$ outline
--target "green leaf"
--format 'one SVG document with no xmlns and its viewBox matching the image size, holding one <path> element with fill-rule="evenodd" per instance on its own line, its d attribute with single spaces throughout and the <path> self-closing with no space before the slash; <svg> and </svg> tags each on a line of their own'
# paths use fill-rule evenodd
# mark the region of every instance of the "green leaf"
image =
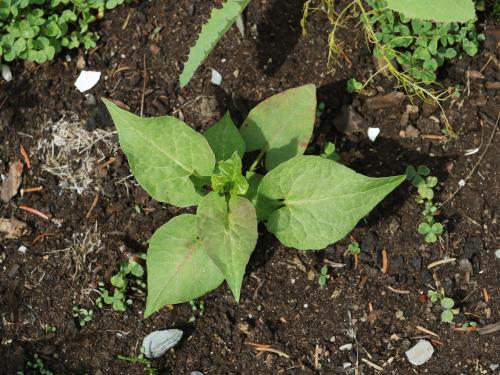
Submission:
<svg viewBox="0 0 500 375">
<path fill-rule="evenodd" d="M 474 2 L 470 0 L 387 0 L 387 7 L 392 10 L 403 14 L 407 17 L 414 19 L 430 20 L 438 22 L 466 22 L 475 18 L 475 11 Z"/>
<path fill-rule="evenodd" d="M 430 173 L 430 169 L 426 166 L 424 165 L 420 165 L 418 168 L 417 172 L 420 176 L 424 176 L 424 177 L 429 175 Z"/>
<path fill-rule="evenodd" d="M 435 243 L 437 241 L 437 237 L 435 233 L 431 232 L 427 234 L 426 233 L 425 240 L 428 243 Z"/>
<path fill-rule="evenodd" d="M 257 173 L 252 171 L 248 171 L 245 176 L 249 184 L 249 187 L 245 195 L 244 195 L 247 199 L 251 201 L 254 206 L 257 204 L 257 195 L 258 187 L 263 177 L 263 176 Z"/>
<path fill-rule="evenodd" d="M 218 42 L 231 26 L 249 3 L 250 0 L 226 0 L 221 9 L 214 8 L 211 14 L 209 21 L 202 28 L 195 46 L 191 48 L 188 59 L 180 76 L 180 82 L 181 88 L 188 84 L 196 70 L 207 57 Z"/>
<path fill-rule="evenodd" d="M 420 223 L 418 227 L 418 233 L 421 234 L 427 234 L 431 232 L 432 230 L 431 226 L 427 223 L 423 222 L 425 223 Z"/>
<path fill-rule="evenodd" d="M 118 131 L 121 147 L 127 156 L 131 170 L 137 180 L 141 185 L 154 199 L 183 207 L 197 205 L 203 194 L 200 187 L 193 182 L 195 177 L 211 176 L 215 163 L 215 157 L 206 139 L 201 135 L 176 118 L 168 116 L 153 118 L 142 118 L 121 109 L 109 100 L 103 99 L 114 121 Z"/>
<path fill-rule="evenodd" d="M 158 229 L 149 240 L 149 248 L 147 252 L 148 292 L 145 315 L 147 317 L 167 304 L 174 304 L 186 302 L 197 298 L 216 288 L 223 282 L 224 278 L 222 274 L 208 256 L 198 236 L 196 225 L 196 215 L 184 214 L 175 217 Z"/>
<path fill-rule="evenodd" d="M 453 299 L 449 298 L 446 297 L 446 298 L 441 299 L 440 303 L 443 309 L 451 309 L 454 307 L 454 303 L 455 304 Z"/>
<path fill-rule="evenodd" d="M 260 103 L 249 113 L 240 130 L 247 147 L 247 151 L 266 149 L 266 167 L 269 171 L 279 164 L 293 157 L 304 153 L 312 135 L 316 114 L 316 89 L 313 83 L 296 88 L 290 89 L 269 98 Z"/>
<path fill-rule="evenodd" d="M 197 210 L 197 220 L 198 234 L 208 255 L 223 274 L 236 300 L 239 301 L 242 282 L 246 266 L 255 247 L 258 235 L 256 214 L 254 206 L 245 198 L 238 196 L 231 197 L 228 202 L 215 192 L 211 192 L 201 200 Z"/>
<path fill-rule="evenodd" d="M 11 0 L 0 0 L 0 19 L 5 19 L 9 17 L 11 9 Z"/>
<path fill-rule="evenodd" d="M 406 168 L 405 172 L 406 178 L 408 181 L 412 181 L 415 176 L 417 175 L 417 171 L 416 171 L 414 166 L 410 165 L 409 164 Z"/>
<path fill-rule="evenodd" d="M 436 223 L 432 225 L 431 231 L 435 234 L 437 235 L 442 233 L 444 228 L 442 224 L 440 223 Z"/>
<path fill-rule="evenodd" d="M 258 201 L 273 202 L 280 206 L 271 213 L 267 220 L 266 226 L 270 232 L 274 233 L 284 245 L 302 250 L 310 250 L 321 249 L 342 238 L 388 194 L 405 180 L 405 176 L 399 176 L 380 178 L 371 178 L 356 173 L 350 169 L 334 161 L 316 156 L 298 156 L 280 165 L 264 177 L 258 189 Z"/>
<path fill-rule="evenodd" d="M 212 126 L 203 134 L 211 147 L 215 155 L 217 161 L 229 159 L 235 151 L 239 154 L 240 158 L 243 158 L 245 151 L 245 143 L 238 130 L 231 118 L 230 113 L 226 111 L 226 114 L 216 123 Z"/>
<path fill-rule="evenodd" d="M 248 191 L 249 184 L 245 177 L 243 177 L 241 173 L 242 165 L 241 160 L 236 150 L 228 160 L 218 162 L 215 173 L 212 175 L 211 180 L 212 189 L 222 195 L 226 194 L 233 195 L 243 195 Z"/>
<path fill-rule="evenodd" d="M 441 321 L 446 323 L 450 323 L 453 321 L 454 317 L 453 312 L 450 310 L 444 310 L 441 314 Z"/>
</svg>

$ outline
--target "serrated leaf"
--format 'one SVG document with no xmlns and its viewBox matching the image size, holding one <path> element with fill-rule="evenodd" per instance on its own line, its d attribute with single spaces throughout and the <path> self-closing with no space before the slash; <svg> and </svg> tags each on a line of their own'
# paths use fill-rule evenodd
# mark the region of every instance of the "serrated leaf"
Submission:
<svg viewBox="0 0 500 375">
<path fill-rule="evenodd" d="M 223 274 L 236 300 L 239 301 L 242 282 L 246 266 L 255 247 L 258 235 L 256 213 L 254 207 L 248 199 L 238 196 L 232 196 L 227 203 L 225 198 L 212 191 L 201 200 L 197 210 L 197 220 L 198 234 L 208 255 Z"/>
<path fill-rule="evenodd" d="M 218 42 L 235 21 L 237 17 L 241 14 L 248 4 L 250 0 L 227 0 L 220 9 L 216 8 L 213 9 L 209 20 L 202 28 L 195 46 L 190 49 L 188 60 L 185 64 L 183 71 L 180 76 L 180 82 L 181 88 L 187 85 L 196 70 L 207 57 Z"/>
<path fill-rule="evenodd" d="M 198 237 L 196 226 L 196 215 L 184 214 L 172 219 L 157 230 L 149 241 L 149 248 L 147 253 L 148 287 L 148 292 L 146 308 L 144 315 L 147 317 L 167 304 L 174 304 L 186 302 L 195 299 L 216 288 L 223 282 L 224 278 L 222 274 L 216 266 L 210 259 L 204 249 L 201 241 Z"/>
<path fill-rule="evenodd" d="M 453 299 L 446 297 L 442 299 L 441 299 L 440 303 L 443 309 L 451 309 L 455 306 L 453 305 L 455 304 Z"/>
<path fill-rule="evenodd" d="M 212 126 L 203 134 L 211 147 L 215 155 L 216 161 L 226 160 L 230 158 L 235 151 L 237 152 L 241 159 L 244 157 L 245 151 L 245 143 L 238 130 L 231 118 L 230 113 L 226 111 L 226 114 L 216 123 Z"/>
<path fill-rule="evenodd" d="M 316 116 L 316 88 L 312 83 L 296 88 L 290 89 L 275 95 L 265 100 L 252 109 L 239 131 L 242 135 L 247 147 L 247 151 L 267 149 L 265 162 L 267 170 L 271 170 L 279 164 L 293 157 L 304 153 L 312 135 Z"/>
<path fill-rule="evenodd" d="M 174 117 L 166 116 L 151 118 L 142 118 L 120 108 L 110 101 L 103 99 L 113 119 L 118 131 L 121 148 L 127 156 L 132 173 L 140 184 L 154 199 L 181 207 L 196 206 L 203 194 L 201 187 L 193 182 L 198 178 L 211 175 L 215 165 L 215 157 L 206 139 L 183 122 Z"/>
<path fill-rule="evenodd" d="M 392 10 L 403 14 L 407 17 L 414 19 L 429 20 L 437 22 L 466 22 L 475 19 L 475 8 L 473 0 L 387 0 L 387 7 Z"/>
<path fill-rule="evenodd" d="M 453 321 L 454 317 L 453 312 L 450 310 L 444 310 L 441 314 L 441 321 L 443 322 L 450 323 Z"/>
<path fill-rule="evenodd" d="M 275 234 L 284 245 L 302 250 L 313 250 L 322 249 L 342 238 L 389 193 L 405 180 L 405 176 L 399 176 L 379 178 L 372 178 L 361 175 L 342 165 L 331 160 L 316 156 L 298 156 L 278 166 L 265 176 L 259 186 L 258 193 L 258 202 L 262 200 L 274 202 L 281 206 L 273 211 L 268 218 L 266 225 L 269 231 Z"/>
</svg>

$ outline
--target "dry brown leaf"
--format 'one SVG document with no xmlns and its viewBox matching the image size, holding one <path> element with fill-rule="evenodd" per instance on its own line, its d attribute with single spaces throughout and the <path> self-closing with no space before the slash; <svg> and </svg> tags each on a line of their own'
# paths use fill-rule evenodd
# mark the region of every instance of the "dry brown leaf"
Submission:
<svg viewBox="0 0 500 375">
<path fill-rule="evenodd" d="M 5 238 L 10 239 L 15 239 L 20 237 L 28 233 L 29 229 L 27 225 L 23 222 L 14 218 L 10 219 L 0 218 L 0 233 L 5 234 Z"/>
<path fill-rule="evenodd" d="M 9 202 L 11 198 L 15 196 L 21 184 L 22 180 L 23 165 L 21 161 L 18 160 L 14 162 L 10 162 L 9 167 L 9 173 L 6 180 L 4 181 L 0 190 L 0 198 L 5 202 Z"/>
</svg>

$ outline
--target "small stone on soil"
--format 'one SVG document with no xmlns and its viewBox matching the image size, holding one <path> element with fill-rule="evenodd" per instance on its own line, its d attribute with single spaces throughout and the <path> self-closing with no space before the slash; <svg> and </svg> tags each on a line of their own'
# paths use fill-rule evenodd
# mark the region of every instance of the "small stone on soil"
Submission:
<svg viewBox="0 0 500 375">
<path fill-rule="evenodd" d="M 426 340 L 421 340 L 405 353 L 410 363 L 416 366 L 422 365 L 430 359 L 434 353 L 434 349 L 430 342 Z"/>
<path fill-rule="evenodd" d="M 222 81 L 222 76 L 219 72 L 212 68 L 211 83 L 218 86 L 221 85 Z"/>
<path fill-rule="evenodd" d="M 99 81 L 101 76 L 101 72 L 91 71 L 87 71 L 83 70 L 75 82 L 75 86 L 80 92 L 84 92 L 89 90 L 93 88 Z"/>
<path fill-rule="evenodd" d="M 3 77 L 5 81 L 9 82 L 13 79 L 10 67 L 8 65 L 2 64 L 1 67 L 2 73 L 2 77 Z"/>
<path fill-rule="evenodd" d="M 406 97 L 405 93 L 399 92 L 393 92 L 386 95 L 373 97 L 366 100 L 366 104 L 369 110 L 373 110 L 387 108 L 395 106 L 401 103 Z"/>
<path fill-rule="evenodd" d="M 500 260 L 500 249 L 497 249 L 495 252 L 495 254 L 496 258 Z"/>
<path fill-rule="evenodd" d="M 170 330 L 158 331 L 153 332 L 144 338 L 142 345 L 144 349 L 144 355 L 148 358 L 159 358 L 178 343 L 183 335 L 183 331 L 176 329 L 168 329 Z"/>
</svg>

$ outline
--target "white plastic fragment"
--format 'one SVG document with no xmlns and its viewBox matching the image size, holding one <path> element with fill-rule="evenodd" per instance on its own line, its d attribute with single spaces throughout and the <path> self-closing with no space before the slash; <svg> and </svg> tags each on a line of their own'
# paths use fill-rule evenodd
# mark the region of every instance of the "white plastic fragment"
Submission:
<svg viewBox="0 0 500 375">
<path fill-rule="evenodd" d="M 75 83 L 76 88 L 81 92 L 84 92 L 89 90 L 95 86 L 98 82 L 99 81 L 101 76 L 101 72 L 95 71 L 89 71 L 83 70 L 80 74 Z"/>
<path fill-rule="evenodd" d="M 25 254 L 27 250 L 27 247 L 23 245 L 21 245 L 18 249 L 19 252 L 23 254 Z"/>
<path fill-rule="evenodd" d="M 458 183 L 459 187 L 464 187 L 466 183 L 464 179 L 460 179 Z"/>
<path fill-rule="evenodd" d="M 420 339 L 418 343 L 411 348 L 405 353 L 410 363 L 416 366 L 422 365 L 430 359 L 434 353 L 434 349 L 430 342 L 426 340 Z"/>
<path fill-rule="evenodd" d="M 480 148 L 472 148 L 474 149 L 469 149 L 465 151 L 464 155 L 467 156 L 473 155 L 474 154 L 478 152 L 479 152 Z"/>
<path fill-rule="evenodd" d="M 350 350 L 352 349 L 353 345 L 352 343 L 347 343 L 349 344 L 345 344 L 339 347 L 339 350 L 343 351 Z"/>
<path fill-rule="evenodd" d="M 500 249 L 497 249 L 495 252 L 495 254 L 496 258 L 500 260 Z"/>
<path fill-rule="evenodd" d="M 241 14 L 236 18 L 236 26 L 240 33 L 243 39 L 245 36 L 245 27 L 243 17 Z"/>
<path fill-rule="evenodd" d="M 142 345 L 144 351 L 144 355 L 148 358 L 159 358 L 178 343 L 183 335 L 183 331 L 176 329 L 168 329 L 170 330 L 155 331 L 150 334 L 144 338 Z"/>
<path fill-rule="evenodd" d="M 380 133 L 380 128 L 377 128 L 369 127 L 367 133 L 369 139 L 373 142 L 374 142 Z"/>
<path fill-rule="evenodd" d="M 4 79 L 4 80 L 8 82 L 12 81 L 13 78 L 11 70 L 9 66 L 4 64 L 2 64 L 1 67 L 2 72 L 2 76 Z"/>
<path fill-rule="evenodd" d="M 221 85 L 222 81 L 222 76 L 219 72 L 214 69 L 212 69 L 211 83 L 215 85 Z"/>
</svg>

